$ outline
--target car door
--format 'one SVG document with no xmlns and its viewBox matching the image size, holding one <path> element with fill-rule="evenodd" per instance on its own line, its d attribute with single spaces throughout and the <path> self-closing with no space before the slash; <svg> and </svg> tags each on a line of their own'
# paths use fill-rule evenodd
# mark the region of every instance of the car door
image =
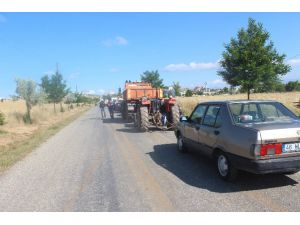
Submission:
<svg viewBox="0 0 300 225">
<path fill-rule="evenodd" d="M 199 143 L 202 147 L 201 148 L 204 153 L 211 155 L 214 146 L 217 141 L 219 135 L 221 131 L 222 120 L 222 116 L 221 114 L 222 110 L 223 110 L 221 105 L 215 104 L 217 105 L 209 105 L 203 118 L 201 127 L 199 130 Z"/>
<path fill-rule="evenodd" d="M 208 105 L 199 104 L 192 113 L 187 122 L 185 125 L 185 133 L 184 135 L 186 140 L 185 140 L 188 145 L 193 148 L 196 148 L 198 144 L 199 140 L 198 139 L 199 137 L 198 132 L 200 128 L 202 119 L 205 113 L 207 106 Z"/>
</svg>

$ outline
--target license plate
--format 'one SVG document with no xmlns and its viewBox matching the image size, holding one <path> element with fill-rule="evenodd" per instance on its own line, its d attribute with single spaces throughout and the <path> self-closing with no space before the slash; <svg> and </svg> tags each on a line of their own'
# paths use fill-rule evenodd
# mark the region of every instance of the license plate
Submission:
<svg viewBox="0 0 300 225">
<path fill-rule="evenodd" d="M 300 143 L 289 143 L 287 144 L 283 144 L 282 147 L 282 152 L 296 152 L 300 151 Z"/>
</svg>

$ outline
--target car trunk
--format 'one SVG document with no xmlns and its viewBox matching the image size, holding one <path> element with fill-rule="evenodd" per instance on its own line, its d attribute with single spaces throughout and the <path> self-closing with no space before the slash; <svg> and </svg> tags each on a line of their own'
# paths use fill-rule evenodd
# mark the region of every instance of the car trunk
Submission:
<svg viewBox="0 0 300 225">
<path fill-rule="evenodd" d="M 289 120 L 291 121 L 269 122 L 260 123 L 246 124 L 242 125 L 256 130 L 259 131 L 261 137 L 262 143 L 263 144 L 279 143 L 283 144 L 281 149 L 285 149 L 285 145 L 289 148 L 288 144 L 292 144 L 294 146 L 291 147 L 295 147 L 293 144 L 300 145 L 300 121 L 296 120 Z M 288 150 L 290 151 L 283 150 L 283 153 L 279 155 L 267 156 L 267 158 L 291 156 L 294 155 L 300 155 L 300 151 Z"/>
</svg>

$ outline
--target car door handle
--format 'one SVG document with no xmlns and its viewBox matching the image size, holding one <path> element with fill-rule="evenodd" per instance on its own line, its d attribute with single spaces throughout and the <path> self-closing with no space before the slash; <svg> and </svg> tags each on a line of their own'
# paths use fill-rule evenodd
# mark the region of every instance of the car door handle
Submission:
<svg viewBox="0 0 300 225">
<path fill-rule="evenodd" d="M 220 131 L 216 130 L 214 132 L 215 135 L 219 135 L 220 133 Z"/>
</svg>

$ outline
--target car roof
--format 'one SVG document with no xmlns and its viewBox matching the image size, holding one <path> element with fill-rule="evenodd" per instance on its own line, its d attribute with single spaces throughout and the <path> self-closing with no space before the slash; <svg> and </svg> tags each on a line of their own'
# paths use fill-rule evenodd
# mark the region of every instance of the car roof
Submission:
<svg viewBox="0 0 300 225">
<path fill-rule="evenodd" d="M 239 103 L 252 103 L 273 102 L 278 102 L 274 100 L 220 100 L 218 101 L 211 101 L 201 102 L 198 104 L 224 104 Z"/>
</svg>

